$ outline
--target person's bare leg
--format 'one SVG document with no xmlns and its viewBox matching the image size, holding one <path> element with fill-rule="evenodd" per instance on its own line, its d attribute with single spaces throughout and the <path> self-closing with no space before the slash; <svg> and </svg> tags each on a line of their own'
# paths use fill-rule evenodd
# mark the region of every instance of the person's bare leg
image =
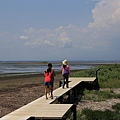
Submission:
<svg viewBox="0 0 120 120">
<path fill-rule="evenodd" d="M 47 94 L 47 88 L 49 87 L 45 86 L 45 93 L 46 99 L 48 99 Z"/>
<path fill-rule="evenodd" d="M 53 89 L 52 85 L 50 85 L 50 89 L 51 95 L 51 99 L 53 99 Z"/>
</svg>

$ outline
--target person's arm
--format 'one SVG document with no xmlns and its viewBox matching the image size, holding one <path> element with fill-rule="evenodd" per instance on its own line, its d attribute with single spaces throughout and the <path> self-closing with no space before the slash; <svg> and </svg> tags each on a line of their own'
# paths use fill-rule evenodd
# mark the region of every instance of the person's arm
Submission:
<svg viewBox="0 0 120 120">
<path fill-rule="evenodd" d="M 46 75 L 46 71 L 44 71 L 44 78 Z"/>
<path fill-rule="evenodd" d="M 64 74 L 64 69 L 62 65 L 61 68 L 62 74 Z"/>
<path fill-rule="evenodd" d="M 55 72 L 56 71 L 52 70 L 53 74 L 53 76 L 56 76 Z"/>
</svg>

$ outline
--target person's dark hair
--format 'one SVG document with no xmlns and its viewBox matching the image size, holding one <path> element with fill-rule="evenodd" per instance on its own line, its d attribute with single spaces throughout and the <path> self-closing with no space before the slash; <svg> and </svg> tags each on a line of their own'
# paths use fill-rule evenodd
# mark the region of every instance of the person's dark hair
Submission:
<svg viewBox="0 0 120 120">
<path fill-rule="evenodd" d="M 51 72 L 51 69 L 47 69 L 47 73 Z"/>
<path fill-rule="evenodd" d="M 52 64 L 50 63 L 48 63 L 48 66 L 52 67 Z"/>
<path fill-rule="evenodd" d="M 66 67 L 66 65 L 63 65 L 64 70 Z"/>
</svg>

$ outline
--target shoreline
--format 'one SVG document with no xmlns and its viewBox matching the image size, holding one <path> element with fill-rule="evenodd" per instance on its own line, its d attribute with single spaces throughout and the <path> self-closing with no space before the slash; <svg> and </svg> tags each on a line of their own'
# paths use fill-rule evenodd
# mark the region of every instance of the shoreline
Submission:
<svg viewBox="0 0 120 120">
<path fill-rule="evenodd" d="M 25 78 L 28 78 L 37 76 L 41 76 L 44 74 L 41 72 L 21 72 L 19 73 L 0 73 L 0 81 L 3 80 L 12 79 L 23 78 L 21 77 Z M 117 63 L 113 62 L 84 62 L 80 61 L 82 62 L 77 61 L 79 62 L 69 62 L 69 65 L 72 65 L 77 64 L 91 66 L 91 65 L 95 67 L 102 65 L 118 64 L 120 64 L 120 62 Z M 14 63 L 19 64 L 17 63 L 31 64 L 29 63 L 36 64 L 45 64 L 45 65 L 48 63 L 44 62 L 30 61 L 26 62 L 28 61 L 18 62 L 17 61 Z M 70 70 L 74 72 L 75 71 L 79 71 L 87 69 L 85 68 L 86 69 L 82 69 Z M 54 64 L 58 64 L 61 62 L 54 62 L 51 64 L 56 65 Z M 59 73 L 61 72 L 61 70 L 57 70 L 54 72 Z M 11 62 L 10 62 L 8 63 L 13 63 Z"/>
<path fill-rule="evenodd" d="M 7 92 L 5 91 L 10 91 L 16 89 L 26 87 L 37 85 L 37 86 L 43 84 L 44 78 L 44 77 L 43 73 L 38 73 L 40 74 L 32 74 L 26 75 L 14 76 L 10 76 L 0 77 L 0 83 L 1 81 L 0 89 L 0 93 L 2 93 L 2 91 Z M 62 79 L 62 75 L 61 71 L 57 71 L 57 73 L 55 70 L 56 75 L 55 77 L 55 81 L 57 82 Z M 80 70 L 71 70 L 71 74 L 72 74 L 76 72 Z"/>
<path fill-rule="evenodd" d="M 84 65 L 85 66 L 89 66 L 91 68 L 90 66 L 95 67 L 102 65 L 118 64 L 120 64 L 120 62 L 116 63 L 117 62 L 102 62 L 98 61 L 100 62 L 94 62 L 96 61 L 92 62 L 77 61 L 70 61 L 69 64 L 71 66 L 71 71 L 79 70 L 90 69 L 88 68 L 84 68 Z M 38 75 L 43 74 L 43 71 L 38 72 L 34 71 L 34 72 L 31 71 L 27 72 L 29 71 L 24 72 L 26 71 L 17 72 L 13 71 L 8 73 L 6 72 L 7 73 L 2 72 L 4 73 L 0 73 L 0 80 L 3 79 L 12 78 L 10 77 L 15 78 L 17 78 L 19 76 L 26 77 Z M 5 65 L 10 64 L 14 64 L 29 65 L 46 65 L 47 68 L 47 62 L 32 61 L 28 61 L 27 63 L 27 61 L 23 61 L 19 62 L 20 61 L 11 62 L 13 61 L 9 61 L 7 62 L 2 62 L 2 64 L 7 64 Z M 61 65 L 61 63 L 57 61 L 55 61 L 51 63 L 54 65 L 52 66 L 57 65 Z M 83 67 L 83 68 L 75 68 L 77 69 L 73 68 L 72 70 L 72 66 L 73 66 L 75 65 L 79 65 Z M 62 71 L 59 69 L 54 70 L 57 72 L 58 72 Z"/>
<path fill-rule="evenodd" d="M 13 79 L 24 78 L 29 78 L 33 77 L 31 78 L 35 77 L 39 77 L 43 76 L 43 73 L 38 73 L 34 72 L 36 73 L 28 73 L 16 74 L 12 73 L 8 74 L 10 73 L 4 74 L 0 74 L 0 81 L 3 80 Z M 71 70 L 71 72 L 74 72 L 83 70 L 85 69 L 79 69 L 75 70 Z M 59 71 L 55 71 L 56 74 L 61 74 L 61 70 L 57 70 Z"/>
</svg>

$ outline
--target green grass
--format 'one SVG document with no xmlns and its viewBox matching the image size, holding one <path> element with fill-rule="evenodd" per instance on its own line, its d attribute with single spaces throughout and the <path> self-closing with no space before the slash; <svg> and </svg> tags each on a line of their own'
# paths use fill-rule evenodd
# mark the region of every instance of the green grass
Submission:
<svg viewBox="0 0 120 120">
<path fill-rule="evenodd" d="M 111 111 L 112 110 L 107 110 L 107 109 L 104 111 L 97 110 L 93 110 L 86 108 L 81 111 L 77 111 L 77 120 L 120 120 L 120 103 L 116 103 L 118 104 L 112 106 L 113 110 Z M 70 119 L 71 120 L 73 120 L 72 116 Z"/>
<path fill-rule="evenodd" d="M 120 116 L 119 111 L 120 113 L 120 108 L 116 110 L 112 111 L 108 110 L 103 111 L 97 110 L 92 110 L 85 108 L 87 109 L 82 110 L 82 112 L 78 112 L 77 117 L 77 119 L 84 120 L 120 120 Z M 120 104 L 116 104 L 115 106 L 118 106 L 117 109 L 120 105 Z M 113 106 L 113 108 L 117 108 L 115 107 Z"/>
<path fill-rule="evenodd" d="M 109 90 L 105 91 L 91 91 L 85 90 L 84 92 L 84 96 L 81 98 L 85 100 L 89 100 L 98 101 L 96 102 L 104 101 L 108 99 L 117 98 L 115 99 L 120 98 L 120 94 L 115 94 L 112 90 L 108 91 Z"/>
<path fill-rule="evenodd" d="M 112 64 L 110 65 L 102 65 L 95 68 L 93 68 L 85 70 L 79 71 L 72 75 L 72 77 L 95 77 L 96 75 L 96 69 L 97 71 L 100 67 L 101 69 L 102 70 L 98 71 L 98 75 L 99 83 L 101 88 L 120 88 L 120 64 Z"/>
<path fill-rule="evenodd" d="M 100 67 L 101 69 L 102 70 L 98 71 L 98 78 L 100 86 L 100 88 L 110 88 L 110 90 L 104 91 L 91 91 L 85 90 L 84 92 L 84 96 L 81 98 L 84 99 L 96 101 L 102 101 L 113 98 L 120 98 L 120 94 L 116 94 L 114 93 L 113 88 L 115 89 L 120 88 L 120 64 L 113 64 L 111 65 L 102 65 L 95 68 L 93 68 L 85 70 L 79 71 L 72 75 L 72 77 L 95 77 L 96 75 L 96 69 L 97 71 Z M 77 120 L 120 120 L 120 103 L 116 103 L 118 104 L 112 106 L 112 109 L 114 109 L 114 111 L 106 110 L 105 111 L 95 110 L 88 109 L 86 108 L 81 111 L 77 111 Z"/>
<path fill-rule="evenodd" d="M 73 73 L 73 77 L 92 77 L 96 76 L 96 69 L 97 71 L 100 67 L 101 69 L 102 70 L 98 71 L 98 78 L 100 86 L 100 88 L 110 88 L 110 91 L 91 91 L 85 90 L 84 92 L 85 96 L 83 96 L 83 99 L 87 99 L 97 101 L 102 101 L 107 99 L 116 98 L 120 98 L 120 94 L 116 94 L 118 95 L 114 94 L 114 93 L 112 89 L 115 88 L 120 88 L 120 64 L 113 64 L 109 65 L 102 65 L 95 68 L 87 69 L 88 70 L 79 71 L 74 74 Z"/>
</svg>

